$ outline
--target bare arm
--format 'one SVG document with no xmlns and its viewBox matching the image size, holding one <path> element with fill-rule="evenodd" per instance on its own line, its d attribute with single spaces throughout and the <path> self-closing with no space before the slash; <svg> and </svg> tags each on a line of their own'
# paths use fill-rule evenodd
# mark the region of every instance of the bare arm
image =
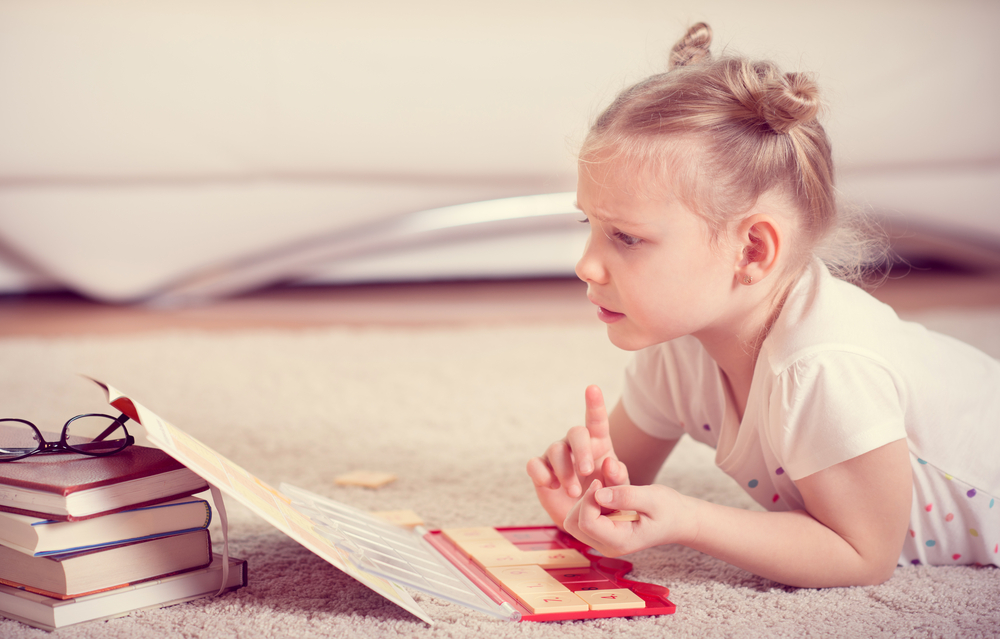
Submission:
<svg viewBox="0 0 1000 639">
<path fill-rule="evenodd" d="M 654 437 L 639 429 L 629 417 L 620 400 L 608 417 L 610 434 L 616 456 L 627 467 L 630 480 L 633 485 L 645 485 L 652 484 L 661 467 L 679 440 L 667 440 Z"/>
<path fill-rule="evenodd" d="M 907 529 L 912 495 L 912 480 L 906 440 L 900 440 L 797 481 L 808 511 L 778 512 L 757 512 L 723 506 L 684 496 L 664 486 L 623 486 L 603 488 L 596 481 L 566 518 L 566 530 L 604 553 L 613 556 L 665 543 L 681 543 L 769 579 L 793 586 L 820 587 L 878 584 L 891 576 L 898 560 Z M 614 522 L 600 516 L 601 507 L 637 510 L 643 515 L 638 522 Z"/>
</svg>

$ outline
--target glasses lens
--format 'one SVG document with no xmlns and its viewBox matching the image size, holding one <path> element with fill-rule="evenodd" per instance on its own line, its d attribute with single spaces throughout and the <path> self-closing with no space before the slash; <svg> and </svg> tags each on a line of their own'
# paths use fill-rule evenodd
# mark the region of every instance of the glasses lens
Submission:
<svg viewBox="0 0 1000 639">
<path fill-rule="evenodd" d="M 127 433 L 122 423 L 107 415 L 85 415 L 72 420 L 66 427 L 66 445 L 74 451 L 93 455 L 111 453 L 123 449 L 127 444 Z"/>
<path fill-rule="evenodd" d="M 20 421 L 4 419 L 0 421 L 0 460 L 16 459 L 27 455 L 37 449 L 40 443 L 37 432 L 29 425 Z"/>
</svg>

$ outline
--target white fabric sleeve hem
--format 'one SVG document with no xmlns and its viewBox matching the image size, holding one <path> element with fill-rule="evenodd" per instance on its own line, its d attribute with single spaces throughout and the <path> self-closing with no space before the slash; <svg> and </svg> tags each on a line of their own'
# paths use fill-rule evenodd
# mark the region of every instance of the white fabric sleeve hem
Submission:
<svg viewBox="0 0 1000 639">
<path fill-rule="evenodd" d="M 782 373 L 771 400 L 771 415 L 769 433 L 772 449 L 778 452 L 782 466 L 792 480 L 800 479 L 847 460 L 857 457 L 889 443 L 906 438 L 904 399 L 901 395 L 895 377 L 883 363 L 857 353 L 841 351 L 827 351 L 801 359 Z"/>
<path fill-rule="evenodd" d="M 887 429 L 876 428 L 858 434 L 850 439 L 850 448 L 852 452 L 841 459 L 840 456 L 819 456 L 803 458 L 789 463 L 786 472 L 793 481 L 797 481 L 838 464 L 871 452 L 886 445 L 906 438 L 905 434 L 901 436 L 891 427 Z"/>
</svg>

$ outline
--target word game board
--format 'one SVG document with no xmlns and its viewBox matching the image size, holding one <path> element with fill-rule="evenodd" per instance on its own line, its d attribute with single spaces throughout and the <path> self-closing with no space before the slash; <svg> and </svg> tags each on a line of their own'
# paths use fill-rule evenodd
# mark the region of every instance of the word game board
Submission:
<svg viewBox="0 0 1000 639">
<path fill-rule="evenodd" d="M 669 590 L 665 587 L 624 579 L 633 566 L 625 560 L 604 557 L 554 526 L 541 527 L 479 528 L 444 529 L 427 533 L 424 537 L 444 556 L 494 599 L 505 602 L 519 612 L 523 621 L 550 621 L 624 616 L 671 615 L 677 608 L 668 600 Z"/>
</svg>

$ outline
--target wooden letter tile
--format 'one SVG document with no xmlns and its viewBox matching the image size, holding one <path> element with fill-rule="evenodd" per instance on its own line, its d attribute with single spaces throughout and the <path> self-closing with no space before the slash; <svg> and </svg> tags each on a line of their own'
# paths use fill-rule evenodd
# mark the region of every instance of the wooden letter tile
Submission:
<svg viewBox="0 0 1000 639">
<path fill-rule="evenodd" d="M 520 580 L 504 584 L 505 587 L 519 597 L 527 596 L 535 594 L 560 593 L 569 593 L 570 591 L 566 586 L 551 578 L 545 578 L 538 580 Z"/>
<path fill-rule="evenodd" d="M 392 511 L 375 511 L 371 512 L 372 515 L 389 523 L 406 528 L 411 528 L 424 525 L 423 519 L 414 510 L 396 510 Z"/>
<path fill-rule="evenodd" d="M 379 488 L 396 480 L 397 476 L 391 473 L 371 471 L 358 470 L 335 477 L 335 484 L 343 486 L 360 486 L 370 488 Z"/>
<path fill-rule="evenodd" d="M 518 597 L 529 611 L 533 614 L 568 612 L 582 612 L 590 609 L 587 603 L 572 593 L 548 593 Z"/>
<path fill-rule="evenodd" d="M 546 571 L 537 565 L 529 565 L 525 566 L 503 567 L 492 567 L 486 569 L 492 577 L 498 581 L 510 592 L 519 596 L 540 593 L 546 593 L 569 592 L 570 590 Z"/>
<path fill-rule="evenodd" d="M 471 557 L 476 564 L 483 568 L 513 566 L 521 566 L 530 565 L 536 562 L 525 556 L 529 554 L 515 548 L 513 551 L 489 553 L 481 553 Z"/>
<path fill-rule="evenodd" d="M 591 610 L 603 610 L 636 609 L 645 608 L 645 601 L 627 589 L 609 589 L 611 590 L 578 591 L 574 594 L 588 604 Z"/>
<path fill-rule="evenodd" d="M 454 544 L 467 556 L 474 557 L 482 555 L 495 555 L 499 553 L 518 553 L 522 552 L 515 545 L 504 539 L 485 539 L 481 540 L 464 540 Z"/>
<path fill-rule="evenodd" d="M 485 569 L 495 580 L 502 584 L 511 583 L 518 581 L 526 581 L 543 579 L 550 576 L 548 572 L 536 565 L 524 565 L 522 566 L 512 566 L 508 567 L 500 566 L 489 567 Z"/>
<path fill-rule="evenodd" d="M 493 527 L 468 527 L 466 528 L 449 528 L 440 530 L 443 536 L 457 546 L 459 542 L 464 541 L 495 539 L 503 539 L 503 535 Z"/>
<path fill-rule="evenodd" d="M 635 511 L 627 510 L 623 511 L 619 510 L 620 511 L 613 511 L 607 515 L 608 519 L 615 521 L 639 521 L 639 514 Z"/>
<path fill-rule="evenodd" d="M 536 551 L 524 551 L 526 562 L 536 564 L 546 569 L 577 568 L 589 568 L 591 564 L 589 559 L 576 549 L 565 549 Z"/>
</svg>

